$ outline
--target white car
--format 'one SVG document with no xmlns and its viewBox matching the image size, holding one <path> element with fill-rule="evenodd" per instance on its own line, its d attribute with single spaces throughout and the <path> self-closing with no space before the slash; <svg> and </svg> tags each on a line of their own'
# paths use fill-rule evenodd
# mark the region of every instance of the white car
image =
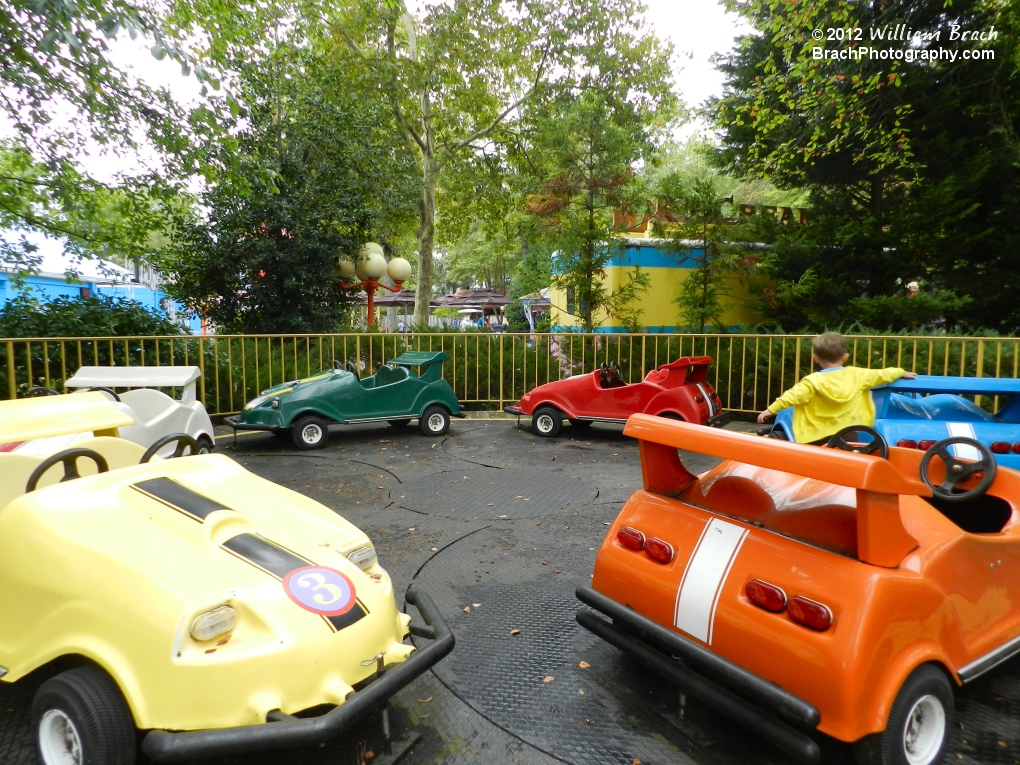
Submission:
<svg viewBox="0 0 1020 765">
<path fill-rule="evenodd" d="M 116 406 L 135 423 L 119 428 L 120 437 L 148 448 L 168 435 L 183 433 L 196 440 L 199 453 L 209 453 L 214 447 L 213 425 L 204 407 L 196 398 L 196 382 L 202 376 L 198 366 L 124 367 L 83 366 L 64 384 L 67 389 L 102 391 L 114 400 Z M 90 434 L 73 433 L 65 435 L 0 445 L 0 450 L 44 457 L 68 447 Z M 176 443 L 169 443 L 156 452 L 166 458 L 174 453 Z M 180 399 L 174 399 L 156 388 L 180 388 Z M 130 389 L 118 394 L 115 389 Z"/>
</svg>

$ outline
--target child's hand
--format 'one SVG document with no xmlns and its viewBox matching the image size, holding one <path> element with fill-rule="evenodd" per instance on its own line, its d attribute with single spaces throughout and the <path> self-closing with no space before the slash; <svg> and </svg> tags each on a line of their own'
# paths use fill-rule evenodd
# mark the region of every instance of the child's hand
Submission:
<svg viewBox="0 0 1020 765">
<path fill-rule="evenodd" d="M 903 379 L 916 379 L 917 376 L 916 373 L 910 371 L 906 371 L 903 376 Z"/>
<path fill-rule="evenodd" d="M 774 417 L 773 413 L 767 409 L 760 412 L 757 418 L 757 423 L 764 423 Z"/>
</svg>

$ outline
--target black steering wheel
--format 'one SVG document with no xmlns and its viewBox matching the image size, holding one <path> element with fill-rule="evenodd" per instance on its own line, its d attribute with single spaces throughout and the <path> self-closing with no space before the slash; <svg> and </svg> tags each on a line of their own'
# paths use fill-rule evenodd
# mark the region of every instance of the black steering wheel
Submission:
<svg viewBox="0 0 1020 765">
<path fill-rule="evenodd" d="M 88 392 L 95 392 L 93 391 L 103 392 L 108 394 L 112 397 L 114 401 L 121 402 L 120 396 L 113 390 L 107 387 L 95 386 L 88 389 Z"/>
<path fill-rule="evenodd" d="M 977 498 L 985 494 L 995 479 L 997 468 L 997 464 L 991 451 L 983 443 L 967 437 L 955 436 L 940 441 L 930 447 L 923 456 L 919 467 L 921 479 L 932 491 L 936 497 L 952 502 L 962 502 Z M 962 460 L 952 454 L 949 447 L 955 444 L 963 444 L 973 448 L 981 455 L 978 461 Z M 945 477 L 941 484 L 935 485 L 929 474 L 929 466 L 931 461 L 936 455 L 945 465 Z M 957 491 L 957 486 L 971 476 L 982 471 L 984 475 L 976 486 L 967 490 Z"/>
<path fill-rule="evenodd" d="M 34 469 L 29 477 L 26 486 L 26 493 L 30 493 L 36 489 L 39 481 L 46 472 L 57 463 L 64 463 L 64 475 L 59 482 L 64 482 L 82 477 L 77 468 L 77 460 L 85 456 L 94 462 L 99 473 L 108 472 L 109 468 L 107 460 L 99 453 L 91 449 L 78 447 L 64 450 L 50 456 Z"/>
<path fill-rule="evenodd" d="M 360 377 L 358 369 L 358 365 L 352 360 L 348 359 L 344 367 L 355 376 L 355 378 L 360 380 Z"/>
<path fill-rule="evenodd" d="M 626 385 L 626 382 L 623 378 L 616 361 L 610 362 L 609 367 L 610 375 L 621 383 Z"/>
<path fill-rule="evenodd" d="M 609 368 L 606 362 L 602 362 L 599 367 L 599 371 L 600 381 L 603 386 L 607 385 L 610 379 L 610 375 Z"/>
<path fill-rule="evenodd" d="M 35 386 L 26 391 L 25 397 L 33 397 L 55 395 L 61 395 L 58 391 L 52 388 L 43 386 Z"/>
<path fill-rule="evenodd" d="M 178 444 L 170 458 L 176 458 L 184 456 L 184 451 L 185 447 L 190 447 L 189 455 L 194 455 L 199 453 L 199 444 L 197 440 L 186 434 L 182 433 L 166 435 L 154 443 L 147 449 L 140 460 L 139 464 L 145 464 L 163 447 L 176 441 Z"/>
<path fill-rule="evenodd" d="M 882 436 L 875 429 L 861 425 L 853 425 L 844 428 L 831 437 L 827 443 L 828 447 L 856 453 L 869 454 L 876 454 L 884 459 L 888 459 L 888 445 Z M 872 437 L 872 441 L 863 441 L 858 438 L 850 438 L 858 434 L 864 434 Z"/>
</svg>

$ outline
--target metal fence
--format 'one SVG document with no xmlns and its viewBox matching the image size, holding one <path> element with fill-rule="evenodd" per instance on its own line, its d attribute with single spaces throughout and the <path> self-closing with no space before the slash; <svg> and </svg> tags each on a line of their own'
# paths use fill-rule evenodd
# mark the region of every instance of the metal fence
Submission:
<svg viewBox="0 0 1020 765">
<path fill-rule="evenodd" d="M 263 389 L 351 361 L 367 372 L 406 350 L 442 350 L 449 355 L 442 371 L 466 409 L 499 409 L 536 385 L 595 369 L 601 362 L 616 362 L 626 379 L 634 382 L 656 366 L 686 355 L 712 355 L 714 362 L 708 373 L 727 410 L 757 412 L 811 370 L 810 335 L 662 334 L 494 334 L 486 332 L 452 333 L 277 335 L 0 339 L 0 398 L 21 397 L 34 385 L 58 389 L 82 365 L 139 366 L 198 365 L 203 371 L 198 394 L 212 415 L 234 414 Z M 849 363 L 864 367 L 900 366 L 924 374 L 982 377 L 1017 377 L 1020 341 L 1010 338 L 848 336 Z"/>
</svg>

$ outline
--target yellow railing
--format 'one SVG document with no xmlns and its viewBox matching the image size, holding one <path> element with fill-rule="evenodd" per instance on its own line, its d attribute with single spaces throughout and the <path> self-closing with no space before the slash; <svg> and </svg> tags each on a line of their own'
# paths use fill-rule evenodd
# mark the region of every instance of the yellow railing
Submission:
<svg viewBox="0 0 1020 765">
<path fill-rule="evenodd" d="M 535 385 L 593 369 L 603 362 L 616 362 L 627 380 L 638 380 L 650 369 L 684 355 L 710 355 L 714 360 L 708 376 L 728 410 L 756 412 L 811 370 L 810 335 L 654 334 L 505 334 L 458 332 L 453 333 L 278 335 L 0 339 L 0 398 L 17 398 L 36 385 L 58 389 L 82 365 L 144 366 L 198 365 L 203 371 L 198 394 L 212 415 L 236 414 L 246 402 L 267 387 L 350 361 L 369 371 L 406 350 L 444 350 L 449 357 L 442 372 L 467 409 L 497 409 L 515 401 Z M 1017 377 L 1020 341 L 1011 338 L 848 336 L 849 363 L 865 367 L 901 366 L 922 374 Z"/>
</svg>

